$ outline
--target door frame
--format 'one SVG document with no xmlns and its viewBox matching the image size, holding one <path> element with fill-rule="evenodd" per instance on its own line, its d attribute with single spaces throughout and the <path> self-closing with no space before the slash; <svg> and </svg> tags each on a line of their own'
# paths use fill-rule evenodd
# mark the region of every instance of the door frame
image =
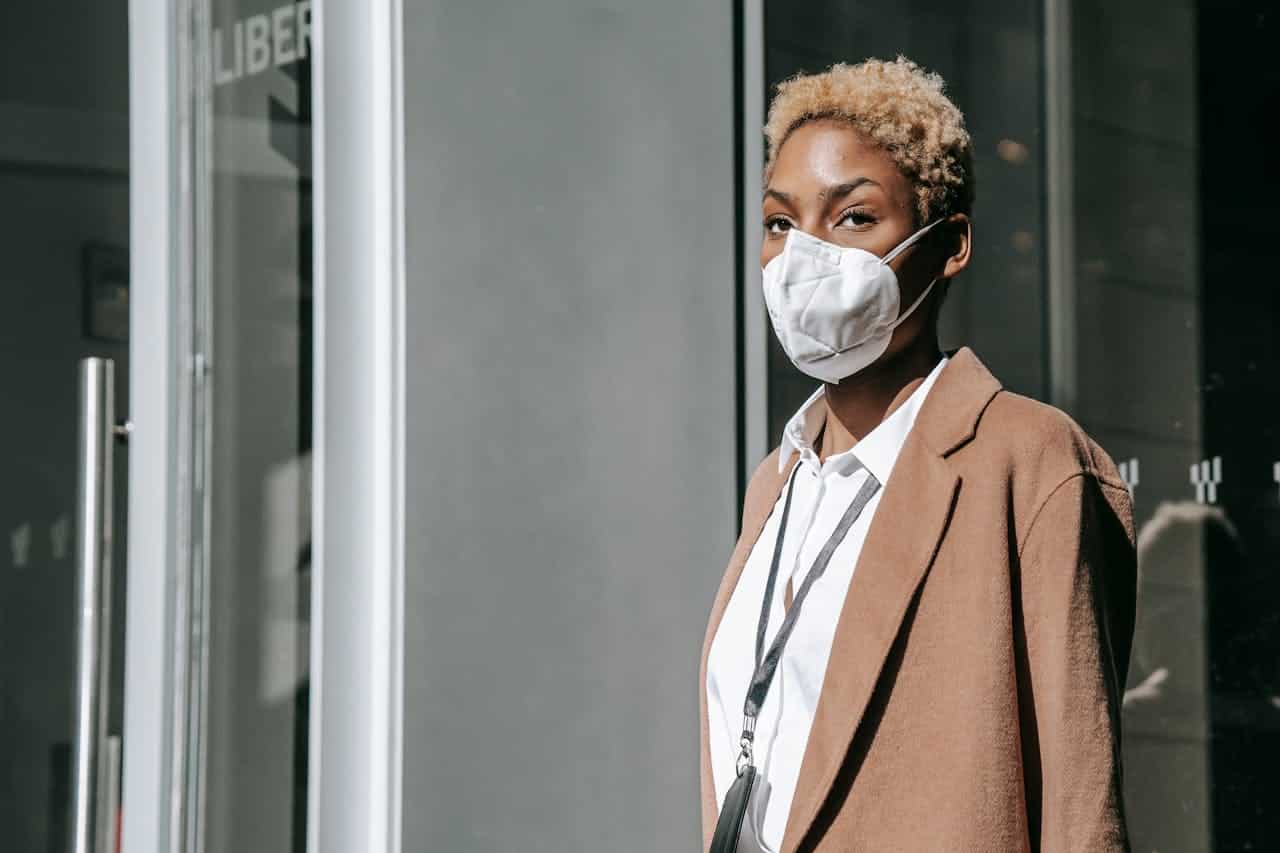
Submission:
<svg viewBox="0 0 1280 853">
<path fill-rule="evenodd" d="M 189 535 L 191 528 L 191 419 L 194 370 L 192 340 L 191 43 L 191 4 L 185 0 L 129 0 L 130 241 L 130 413 L 126 629 L 122 805 L 124 851 L 165 851 L 182 849 L 181 832 L 185 822 L 187 644 L 191 569 Z"/>
<path fill-rule="evenodd" d="M 312 5 L 314 193 L 314 312 L 311 684 L 308 785 L 308 851 L 371 849 L 396 853 L 401 849 L 401 686 L 403 667 L 403 292 L 404 270 L 401 0 L 335 3 L 318 0 Z M 200 772 L 199 704 L 193 619 L 199 617 L 198 531 L 202 522 L 196 467 L 203 370 L 196 356 L 197 114 L 207 77 L 198 66 L 196 0 L 129 0 L 131 302 L 129 495 L 123 760 L 123 849 L 129 853 L 199 853 L 202 822 L 191 794 Z"/>
</svg>

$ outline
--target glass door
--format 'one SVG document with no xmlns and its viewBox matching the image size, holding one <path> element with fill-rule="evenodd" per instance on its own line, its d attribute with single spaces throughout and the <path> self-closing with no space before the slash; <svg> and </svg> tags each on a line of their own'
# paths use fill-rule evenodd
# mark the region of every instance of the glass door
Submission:
<svg viewBox="0 0 1280 853">
<path fill-rule="evenodd" d="M 305 849 L 309 684 L 311 363 L 310 94 L 311 3 L 131 0 L 135 232 L 148 234 L 133 258 L 140 285 L 134 307 L 134 399 L 132 529 L 124 785 L 124 845 L 129 851 L 285 851 Z"/>
<path fill-rule="evenodd" d="M 0 297 L 0 377 L 5 415 L 0 423 L 0 749 L 0 848 L 16 851 L 69 850 L 78 802 L 101 842 L 98 851 L 112 850 L 118 819 L 119 741 L 123 720 L 124 603 L 128 578 L 125 554 L 127 457 L 114 440 L 96 442 L 99 497 L 114 495 L 114 511 L 77 543 L 78 512 L 78 446 L 82 439 L 77 363 L 88 356 L 112 361 L 114 369 L 114 417 L 98 411 L 99 429 L 129 415 L 130 222 L 128 8 L 125 1 L 50 3 L 10 0 L 0 6 L 0 257 L 5 258 Z M 98 778 L 92 792 L 76 786 L 76 727 L 94 743 L 81 740 L 81 769 Z M 96 574 L 85 576 L 85 541 Z M 106 363 L 99 361 L 94 382 L 106 380 Z M 77 691 L 77 672 L 84 676 L 86 691 Z M 105 385 L 97 385 L 99 402 L 107 400 Z M 94 501 L 94 515 L 107 505 Z"/>
<path fill-rule="evenodd" d="M 0 297 L 0 381 L 6 403 L 0 450 L 0 850 L 93 853 L 184 851 L 284 851 L 305 849 L 309 681 L 311 366 L 310 3 L 142 0 L 56 4 L 14 0 L 0 7 L 0 243 L 6 266 Z"/>
<path fill-rule="evenodd" d="M 193 762 L 193 836 L 205 853 L 304 851 L 306 843 L 308 744 L 312 365 L 311 255 L 311 3 L 274 0 L 198 0 L 195 5 L 194 194 L 194 346 L 204 368 L 195 398 L 194 501 L 202 520 L 193 537 L 194 555 L 193 686 L 190 721 Z"/>
</svg>

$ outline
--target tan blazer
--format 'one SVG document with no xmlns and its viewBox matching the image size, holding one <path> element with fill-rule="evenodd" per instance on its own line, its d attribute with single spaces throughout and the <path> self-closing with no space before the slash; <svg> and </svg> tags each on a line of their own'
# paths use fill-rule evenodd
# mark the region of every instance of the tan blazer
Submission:
<svg viewBox="0 0 1280 853">
<path fill-rule="evenodd" d="M 1130 496 L 1112 461 L 1066 414 L 1004 390 L 969 349 L 960 349 L 940 374 L 904 444 L 867 536 L 841 615 L 786 828 L 781 851 L 1107 851 L 1128 849 L 1121 788 L 1119 713 L 1134 628 L 1136 576 Z M 746 492 L 742 532 L 714 602 L 702 652 L 700 675 L 702 824 L 706 850 L 717 815 L 708 748 L 706 669 L 708 650 L 738 577 L 797 457 L 779 474 L 776 451 L 758 467 Z"/>
</svg>

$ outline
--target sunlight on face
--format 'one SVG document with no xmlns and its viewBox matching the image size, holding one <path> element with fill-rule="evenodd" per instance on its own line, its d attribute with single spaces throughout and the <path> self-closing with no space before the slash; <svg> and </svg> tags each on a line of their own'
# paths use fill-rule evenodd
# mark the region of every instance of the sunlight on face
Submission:
<svg viewBox="0 0 1280 853">
<path fill-rule="evenodd" d="M 827 120 L 807 123 L 794 131 L 782 146 L 763 198 L 762 267 L 783 250 L 787 232 L 793 227 L 836 245 L 865 249 L 882 256 L 915 231 L 912 186 L 887 153 L 847 125 Z"/>
</svg>

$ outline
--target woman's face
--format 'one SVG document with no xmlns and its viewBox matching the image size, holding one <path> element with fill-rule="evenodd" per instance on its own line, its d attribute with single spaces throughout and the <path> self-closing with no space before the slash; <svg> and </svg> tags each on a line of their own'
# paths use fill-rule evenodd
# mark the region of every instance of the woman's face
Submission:
<svg viewBox="0 0 1280 853">
<path fill-rule="evenodd" d="M 763 200 L 762 268 L 782 251 L 789 229 L 796 228 L 835 245 L 864 249 L 882 257 L 917 230 L 913 186 L 883 149 L 868 141 L 853 127 L 831 119 L 808 122 L 793 131 L 780 148 Z M 932 239 L 947 226 L 943 225 L 891 261 L 901 289 L 901 311 L 914 303 L 933 278 L 955 274 L 947 239 Z M 896 329 L 886 354 L 901 351 L 927 328 L 932 313 L 925 303 Z M 957 217 L 966 223 L 962 269 L 968 258 L 967 218 Z"/>
</svg>

